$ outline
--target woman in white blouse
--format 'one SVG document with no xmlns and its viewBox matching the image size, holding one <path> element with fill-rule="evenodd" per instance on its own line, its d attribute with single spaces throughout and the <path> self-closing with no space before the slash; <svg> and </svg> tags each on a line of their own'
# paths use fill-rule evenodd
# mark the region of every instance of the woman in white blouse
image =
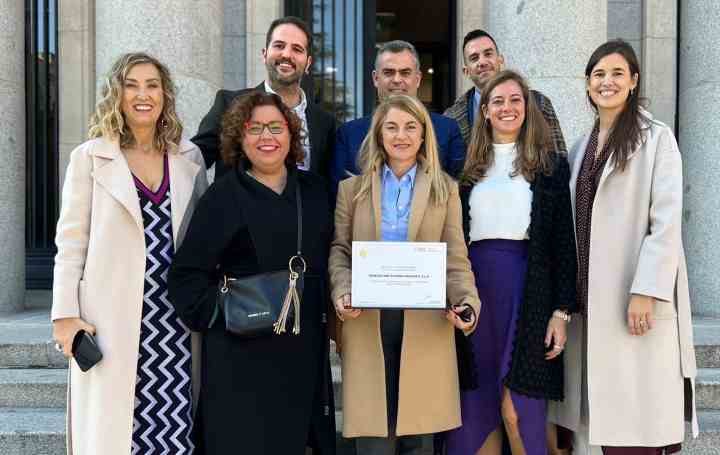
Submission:
<svg viewBox="0 0 720 455">
<path fill-rule="evenodd" d="M 449 433 L 446 439 L 449 455 L 500 455 L 504 431 L 514 455 L 546 455 L 546 399 L 562 400 L 563 386 L 562 354 L 566 337 L 566 323 L 575 306 L 575 284 L 576 258 L 569 190 L 569 170 L 566 158 L 554 151 L 548 128 L 523 78 L 513 71 L 502 71 L 487 83 L 481 98 L 479 111 L 460 184 L 466 238 L 479 296 L 483 304 L 477 329 L 469 340 L 469 355 L 460 359 L 462 420 L 464 426 Z"/>
</svg>

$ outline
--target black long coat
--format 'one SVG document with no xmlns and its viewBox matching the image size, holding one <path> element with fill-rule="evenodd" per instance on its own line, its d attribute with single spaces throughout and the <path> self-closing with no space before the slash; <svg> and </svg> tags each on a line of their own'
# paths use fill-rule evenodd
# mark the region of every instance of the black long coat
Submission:
<svg viewBox="0 0 720 455">
<path fill-rule="evenodd" d="M 197 134 L 190 140 L 201 149 L 203 157 L 208 168 L 215 164 L 215 174 L 216 180 L 229 170 L 222 160 L 220 153 L 220 138 L 222 117 L 233 101 L 243 95 L 255 91 L 265 91 L 264 82 L 256 87 L 234 91 L 228 90 L 219 90 L 210 111 L 205 116 L 200 123 Z M 310 170 L 329 180 L 330 168 L 330 161 L 334 153 L 336 122 L 335 118 L 308 99 L 306 111 L 307 124 L 310 143 Z"/>
<path fill-rule="evenodd" d="M 207 455 L 244 453 L 256 455 L 304 455 L 306 445 L 315 446 L 322 455 L 335 454 L 335 427 L 328 355 L 327 316 L 328 302 L 327 263 L 332 232 L 332 223 L 325 181 L 314 174 L 289 167 L 286 188 L 281 196 L 251 178 L 241 168 L 228 172 L 209 189 L 200 200 L 183 243 L 176 255 L 169 274 L 169 295 L 181 319 L 193 330 L 203 332 L 201 388 L 195 423 L 198 440 Z M 222 315 L 209 327 L 216 303 L 218 280 L 221 273 L 239 277 L 270 271 L 287 270 L 289 258 L 296 253 L 297 233 L 295 185 L 301 186 L 303 207 L 303 254 L 308 266 L 301 306 L 301 333 L 276 335 L 249 340 L 241 340 L 226 332 Z"/>
<path fill-rule="evenodd" d="M 537 174 L 530 186 L 533 193 L 531 208 L 531 220 L 529 230 L 528 261 L 523 302 L 520 309 L 510 369 L 504 381 L 508 388 L 530 397 L 558 400 L 563 400 L 563 355 L 549 361 L 544 358 L 546 351 L 544 344 L 548 321 L 556 308 L 575 313 L 577 305 L 576 298 L 576 278 L 577 263 L 573 220 L 569 186 L 570 171 L 566 156 L 553 153 L 553 171 L 551 175 Z M 467 241 L 469 241 L 469 197 L 472 190 L 472 185 L 460 185 L 460 195 L 463 211 L 463 227 Z M 470 356 L 461 348 L 460 368 L 461 382 L 471 383 L 473 379 L 467 377 L 471 373 Z"/>
</svg>

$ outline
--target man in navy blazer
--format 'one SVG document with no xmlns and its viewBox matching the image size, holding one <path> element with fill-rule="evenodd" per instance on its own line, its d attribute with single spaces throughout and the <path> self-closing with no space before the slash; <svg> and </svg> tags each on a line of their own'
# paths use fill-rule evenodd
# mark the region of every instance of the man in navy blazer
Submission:
<svg viewBox="0 0 720 455">
<path fill-rule="evenodd" d="M 378 49 L 375 62 L 375 69 L 372 74 L 375 87 L 381 100 L 392 94 L 404 94 L 416 97 L 422 76 L 418 54 L 413 45 L 405 41 L 396 40 L 385 43 Z M 357 165 L 357 156 L 361 145 L 369 130 L 372 115 L 344 123 L 336 133 L 335 149 L 330 170 L 333 189 L 336 193 L 340 181 L 353 175 L 357 175 L 360 171 Z M 466 147 L 457 122 L 450 118 L 434 113 L 430 113 L 438 143 L 441 163 L 444 170 L 454 177 L 458 176 L 464 163 Z"/>
</svg>

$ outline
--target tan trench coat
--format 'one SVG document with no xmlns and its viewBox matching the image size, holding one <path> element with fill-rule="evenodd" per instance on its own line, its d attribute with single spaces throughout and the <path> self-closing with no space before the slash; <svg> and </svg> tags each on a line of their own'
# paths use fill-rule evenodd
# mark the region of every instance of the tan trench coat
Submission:
<svg viewBox="0 0 720 455">
<path fill-rule="evenodd" d="M 128 455 L 131 451 L 134 399 L 143 296 L 146 251 L 141 210 L 130 170 L 117 142 L 100 138 L 83 143 L 72 152 L 62 193 L 62 202 L 56 237 L 58 252 L 55 260 L 53 294 L 52 319 L 81 317 L 96 327 L 98 344 L 104 356 L 102 361 L 86 373 L 81 372 L 74 361 L 70 362 L 68 397 L 68 453 L 74 455 Z M 169 164 L 173 236 L 175 248 L 180 244 L 189 216 L 183 221 L 186 210 L 190 215 L 197 200 L 208 185 L 199 148 L 184 140 L 176 150 L 169 153 Z M 199 338 L 193 337 L 193 360 L 194 390 L 199 384 Z"/>
<path fill-rule="evenodd" d="M 398 435 L 428 434 L 452 429 L 461 425 L 459 388 L 453 327 L 439 310 L 406 310 L 400 370 L 398 414 L 396 431 Z M 371 436 L 384 437 L 388 435 L 385 377 L 380 328 L 380 314 L 378 310 L 364 310 L 358 318 L 342 323 L 343 420 L 343 436 L 348 437 Z M 445 177 L 451 192 L 447 204 L 440 206 L 429 205 L 430 180 L 425 168 L 418 164 L 408 229 L 408 241 L 447 242 L 447 296 L 450 304 L 468 303 L 479 313 L 480 305 L 462 231 L 461 209 L 457 184 L 449 176 Z M 329 265 L 333 301 L 351 291 L 351 241 L 375 241 L 381 238 L 381 182 L 379 172 L 373 176 L 372 197 L 353 201 L 360 187 L 360 177 L 354 177 L 340 183 L 335 216 L 335 237 L 331 249 Z"/>
<path fill-rule="evenodd" d="M 692 412 L 693 434 L 697 434 L 694 400 L 691 396 L 685 408 L 684 379 L 689 382 L 693 390 L 696 369 L 686 266 L 681 235 L 682 197 L 683 193 L 681 156 L 672 131 L 662 123 L 651 119 L 644 128 L 645 142 L 631 153 L 625 171 L 615 169 L 610 158 L 602 173 L 592 210 L 587 319 L 587 391 L 589 411 L 589 442 L 593 445 L 657 447 L 684 441 L 684 408 Z M 565 402 L 550 404 L 549 420 L 576 431 L 580 418 L 584 320 L 578 316 L 569 324 L 565 358 Z M 653 312 L 655 327 L 643 337 L 629 335 L 627 324 L 627 309 L 631 293 L 657 298 Z M 575 207 L 575 185 L 590 135 L 574 145 L 569 155 L 573 212 Z"/>
</svg>

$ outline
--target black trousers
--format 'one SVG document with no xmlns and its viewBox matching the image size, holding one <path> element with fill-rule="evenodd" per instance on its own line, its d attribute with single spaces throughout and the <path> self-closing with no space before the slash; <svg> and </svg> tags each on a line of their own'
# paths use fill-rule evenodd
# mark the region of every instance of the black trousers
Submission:
<svg viewBox="0 0 720 455">
<path fill-rule="evenodd" d="M 388 437 L 362 437 L 356 438 L 356 455 L 433 455 L 433 435 L 424 435 L 396 436 L 396 430 L 398 407 L 400 363 L 402 346 L 404 318 L 404 310 L 381 310 L 381 336 L 384 355 L 387 409 L 388 413 Z"/>
</svg>

